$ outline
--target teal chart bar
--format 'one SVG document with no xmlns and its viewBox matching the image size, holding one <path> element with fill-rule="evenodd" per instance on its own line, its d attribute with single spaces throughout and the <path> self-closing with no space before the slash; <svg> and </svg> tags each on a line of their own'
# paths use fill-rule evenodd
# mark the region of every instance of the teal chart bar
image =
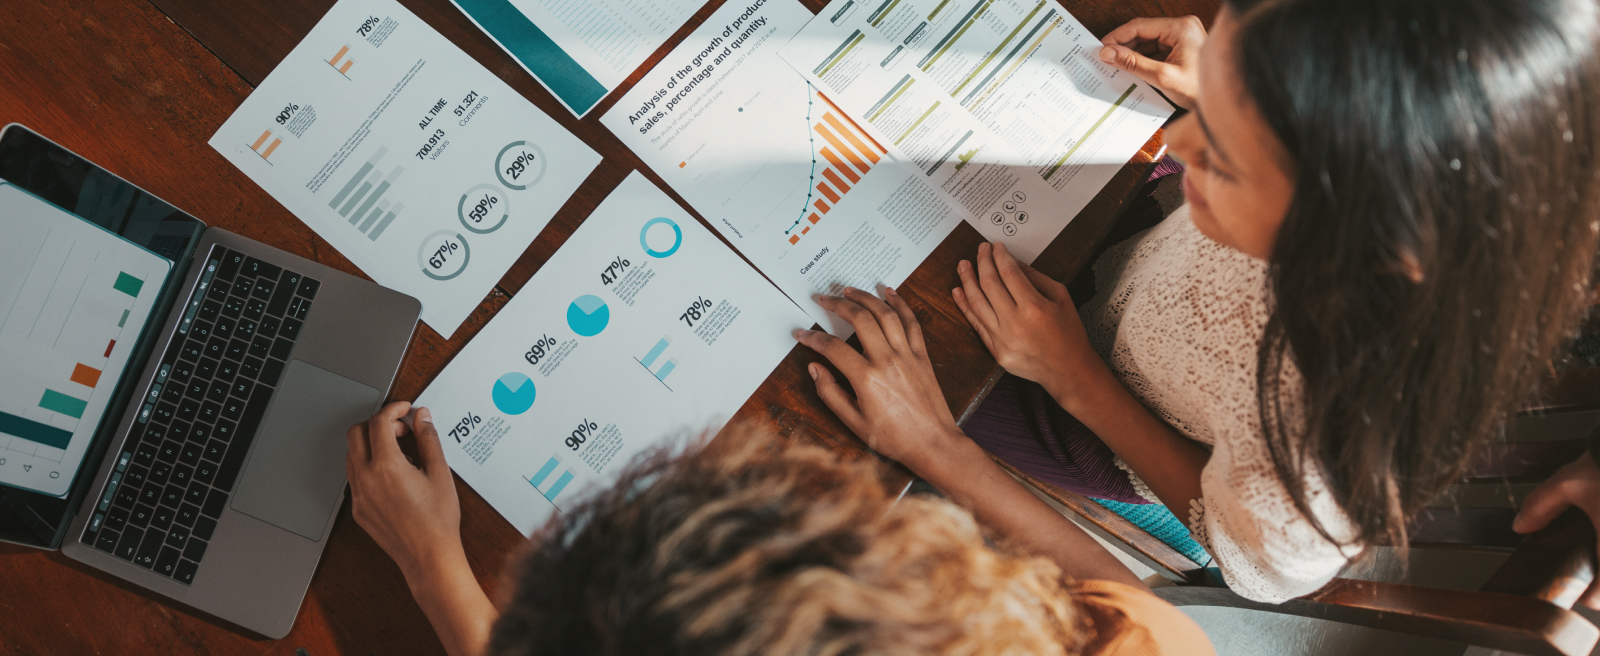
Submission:
<svg viewBox="0 0 1600 656">
<path fill-rule="evenodd" d="M 33 442 L 58 449 L 66 449 L 72 437 L 72 432 L 29 419 L 0 411 L 0 433 L 14 436 Z"/>
<path fill-rule="evenodd" d="M 452 0 L 455 4 L 498 42 L 531 73 L 576 114 L 583 116 L 610 91 L 585 70 L 541 30 L 507 0 Z"/>
</svg>

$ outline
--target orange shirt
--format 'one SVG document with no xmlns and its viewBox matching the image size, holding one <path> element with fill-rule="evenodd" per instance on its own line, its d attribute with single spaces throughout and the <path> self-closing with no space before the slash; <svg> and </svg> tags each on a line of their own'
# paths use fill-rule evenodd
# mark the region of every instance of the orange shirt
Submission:
<svg viewBox="0 0 1600 656">
<path fill-rule="evenodd" d="M 1127 585 L 1108 581 L 1079 581 L 1071 588 L 1081 610 L 1091 620 L 1093 636 L 1081 654 L 1085 656 L 1173 656 L 1177 655 L 1216 656 L 1208 637 L 1190 618 L 1175 607 L 1148 592 Z"/>
</svg>

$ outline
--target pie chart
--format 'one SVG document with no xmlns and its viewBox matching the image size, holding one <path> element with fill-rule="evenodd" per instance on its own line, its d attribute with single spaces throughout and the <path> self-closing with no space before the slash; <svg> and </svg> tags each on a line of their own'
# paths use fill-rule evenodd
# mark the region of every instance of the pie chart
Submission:
<svg viewBox="0 0 1600 656">
<path fill-rule="evenodd" d="M 592 295 L 584 295 L 577 298 L 569 305 L 566 316 L 569 327 L 580 336 L 588 337 L 596 335 L 605 329 L 609 321 L 609 308 L 600 297 Z"/>
<path fill-rule="evenodd" d="M 534 402 L 536 397 L 536 388 L 529 377 L 519 372 L 510 372 L 497 379 L 493 386 L 492 393 L 493 404 L 501 411 L 509 415 L 519 415 L 528 410 Z"/>
</svg>

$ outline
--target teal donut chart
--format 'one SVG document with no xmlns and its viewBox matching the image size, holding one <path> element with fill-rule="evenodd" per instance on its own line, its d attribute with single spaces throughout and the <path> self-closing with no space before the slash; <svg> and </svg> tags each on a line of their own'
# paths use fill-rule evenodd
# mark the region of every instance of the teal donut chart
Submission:
<svg viewBox="0 0 1600 656">
<path fill-rule="evenodd" d="M 682 229 L 673 221 L 664 217 L 657 217 L 646 222 L 640 232 L 640 243 L 645 253 L 655 258 L 665 258 L 675 254 L 682 244 Z M 675 237 L 673 245 L 664 251 L 653 250 L 646 239 L 650 228 L 659 224 L 665 224 L 670 226 L 674 232 Z"/>
</svg>

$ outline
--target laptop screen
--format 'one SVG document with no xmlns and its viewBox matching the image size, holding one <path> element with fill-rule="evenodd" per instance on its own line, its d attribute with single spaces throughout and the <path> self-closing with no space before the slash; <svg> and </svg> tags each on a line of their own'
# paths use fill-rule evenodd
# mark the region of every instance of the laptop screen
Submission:
<svg viewBox="0 0 1600 656">
<path fill-rule="evenodd" d="M 55 497 L 66 496 L 135 347 L 171 271 L 173 262 L 104 228 L 68 212 L 12 184 L 0 180 L 0 213 L 4 214 L 9 255 L 0 258 L 0 369 L 8 373 L 0 379 L 0 483 Z"/>
</svg>

